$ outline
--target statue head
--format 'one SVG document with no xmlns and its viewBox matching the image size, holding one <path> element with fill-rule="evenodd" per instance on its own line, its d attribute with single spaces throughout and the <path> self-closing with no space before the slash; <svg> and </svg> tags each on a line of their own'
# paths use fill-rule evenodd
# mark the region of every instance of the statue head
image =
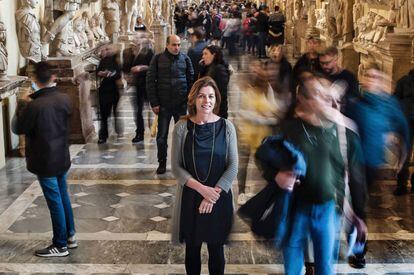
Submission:
<svg viewBox="0 0 414 275">
<path fill-rule="evenodd" d="M 75 32 L 82 32 L 84 29 L 84 23 L 82 19 L 80 18 L 78 18 L 74 20 L 73 24 L 73 28 Z"/>
</svg>

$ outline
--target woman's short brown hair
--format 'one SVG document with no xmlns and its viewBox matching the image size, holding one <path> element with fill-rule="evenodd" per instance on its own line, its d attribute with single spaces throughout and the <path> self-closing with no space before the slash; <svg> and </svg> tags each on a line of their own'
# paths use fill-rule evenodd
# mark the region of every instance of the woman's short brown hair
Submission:
<svg viewBox="0 0 414 275">
<path fill-rule="evenodd" d="M 216 100 L 215 105 L 213 111 L 213 113 L 217 115 L 219 112 L 220 105 L 221 101 L 221 97 L 220 92 L 215 82 L 211 77 L 207 76 L 201 78 L 194 83 L 192 87 L 188 96 L 188 112 L 190 117 L 196 115 L 196 99 L 201 89 L 205 87 L 211 87 L 214 89 Z"/>
</svg>

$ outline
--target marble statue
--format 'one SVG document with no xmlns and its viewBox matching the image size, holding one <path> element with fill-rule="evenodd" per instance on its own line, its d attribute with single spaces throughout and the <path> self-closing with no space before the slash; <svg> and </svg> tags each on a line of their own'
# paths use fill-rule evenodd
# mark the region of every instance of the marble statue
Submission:
<svg viewBox="0 0 414 275">
<path fill-rule="evenodd" d="M 42 48 L 40 39 L 41 35 L 41 30 L 40 25 L 34 11 L 38 3 L 38 0 L 21 0 L 21 8 L 17 10 L 15 14 L 16 18 L 16 28 L 19 45 L 20 52 L 23 57 L 31 61 L 36 63 L 41 61 L 42 57 Z"/>
<path fill-rule="evenodd" d="M 45 17 L 48 22 L 48 28 L 42 38 L 42 42 L 49 43 L 54 40 L 57 35 L 65 28 L 66 28 L 69 22 L 71 22 L 75 15 L 76 11 L 80 9 L 81 4 L 93 2 L 97 2 L 99 0 L 46 0 L 46 7 L 45 11 L 46 13 Z"/>
<path fill-rule="evenodd" d="M 322 30 L 326 29 L 327 26 L 326 21 L 326 10 L 324 9 L 318 9 L 315 11 L 316 19 L 316 26 L 317 28 Z"/>
<path fill-rule="evenodd" d="M 90 24 L 91 18 L 88 12 L 86 11 L 85 10 L 82 14 L 81 20 L 83 21 L 84 29 L 86 36 L 87 36 L 88 44 L 89 47 L 92 48 L 95 46 L 95 40 L 93 32 Z"/>
<path fill-rule="evenodd" d="M 315 6 L 313 5 L 311 5 L 308 11 L 307 19 L 308 21 L 307 20 L 308 24 L 308 27 L 316 27 L 317 20 L 316 15 Z"/>
<path fill-rule="evenodd" d="M 401 28 L 403 28 L 414 29 L 414 0 L 399 0 L 398 3 L 399 15 L 397 19 L 397 26 Z"/>
<path fill-rule="evenodd" d="M 152 5 L 152 1 L 149 0 L 145 1 L 145 19 L 144 17 L 145 24 L 148 30 L 149 29 L 150 29 L 154 20 L 153 13 Z"/>
<path fill-rule="evenodd" d="M 7 34 L 6 33 L 6 29 L 4 23 L 0 21 L 0 81 L 3 80 L 7 80 L 8 57 L 8 53 L 6 47 L 6 38 Z"/>
<path fill-rule="evenodd" d="M 354 29 L 357 30 L 357 23 L 358 19 L 360 19 L 363 15 L 363 3 L 362 5 L 361 0 L 355 0 L 355 2 L 353 6 L 353 19 Z"/>
<path fill-rule="evenodd" d="M 105 22 L 105 31 L 108 36 L 113 40 L 114 39 L 114 35 L 118 34 L 120 30 L 120 8 L 118 3 L 117 0 L 104 0 L 103 3 L 103 10 Z"/>
<path fill-rule="evenodd" d="M 73 26 L 72 22 L 69 22 L 60 32 L 56 39 L 57 41 L 55 52 L 56 56 L 71 56 L 77 54 L 78 52 L 75 45 L 74 38 L 73 30 Z"/>
<path fill-rule="evenodd" d="M 122 9 L 122 24 L 121 28 L 123 34 L 133 34 L 134 32 L 134 28 L 138 15 L 138 6 L 137 8 L 138 1 L 136 0 L 125 0 L 127 1 L 123 2 Z"/>
<path fill-rule="evenodd" d="M 88 37 L 85 31 L 85 26 L 84 22 L 82 18 L 78 18 L 74 20 L 73 25 L 74 37 L 73 35 L 75 53 L 79 54 L 80 53 L 84 52 L 90 48 L 89 45 Z"/>
<path fill-rule="evenodd" d="M 295 20 L 297 20 L 301 19 L 301 14 L 303 6 L 303 4 L 301 0 L 295 0 L 294 3 L 294 16 Z"/>
<path fill-rule="evenodd" d="M 154 17 L 154 21 L 158 23 L 164 23 L 165 21 L 162 15 L 162 8 L 161 10 L 162 4 L 162 0 L 152 0 L 154 1 L 153 4 Z"/>
<path fill-rule="evenodd" d="M 101 16 L 97 13 L 93 15 L 89 22 L 90 27 L 94 37 L 95 42 L 104 42 L 109 41 L 109 39 L 105 32 L 101 27 Z"/>
</svg>

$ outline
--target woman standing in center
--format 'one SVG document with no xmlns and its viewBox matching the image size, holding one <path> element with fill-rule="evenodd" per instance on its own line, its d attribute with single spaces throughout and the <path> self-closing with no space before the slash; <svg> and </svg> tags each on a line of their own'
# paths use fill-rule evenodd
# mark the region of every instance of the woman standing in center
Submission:
<svg viewBox="0 0 414 275">
<path fill-rule="evenodd" d="M 176 124 L 173 133 L 172 156 L 172 171 L 178 182 L 172 229 L 172 242 L 176 244 L 185 242 L 186 246 L 185 266 L 187 274 L 201 274 L 201 247 L 203 242 L 207 243 L 209 255 L 208 267 L 210 274 L 224 274 L 225 259 L 223 246 L 226 242 L 232 226 L 233 218 L 233 207 L 231 185 L 237 174 L 238 164 L 237 141 L 235 129 L 231 122 L 218 116 L 220 101 L 220 93 L 213 79 L 209 77 L 204 77 L 195 82 L 188 97 L 188 109 L 189 115 Z"/>
</svg>

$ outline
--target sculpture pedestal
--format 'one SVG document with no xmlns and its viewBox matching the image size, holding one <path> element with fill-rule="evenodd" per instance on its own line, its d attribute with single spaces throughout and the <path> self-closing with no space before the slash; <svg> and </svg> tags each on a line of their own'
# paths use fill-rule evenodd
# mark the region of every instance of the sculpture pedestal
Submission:
<svg viewBox="0 0 414 275">
<path fill-rule="evenodd" d="M 369 58 L 373 58 L 377 61 L 381 68 L 392 80 L 392 90 L 394 91 L 395 84 L 399 79 L 405 75 L 412 69 L 411 56 L 413 36 L 393 33 L 388 33 L 384 40 L 377 43 L 362 43 L 356 40 L 353 44 L 356 51 L 360 53 L 360 62 L 362 67 L 360 67 L 359 74 L 361 69 Z"/>
<path fill-rule="evenodd" d="M 155 24 L 151 26 L 151 30 L 154 34 L 155 48 L 155 53 L 159 53 L 163 51 L 164 51 L 166 45 L 166 41 L 168 34 L 168 28 L 167 24 L 163 23 L 153 23 Z"/>
<path fill-rule="evenodd" d="M 17 76 L 8 76 L 8 80 L 4 81 L 0 81 L 0 98 L 1 102 L 0 115 L 0 168 L 5 167 L 5 157 L 7 152 L 18 147 L 19 137 L 11 132 L 11 120 L 14 115 L 17 104 L 16 95 L 18 92 L 20 86 L 26 81 L 27 77 Z"/>
<path fill-rule="evenodd" d="M 92 119 L 92 112 L 90 94 L 91 86 L 91 82 L 89 77 L 89 73 L 85 71 L 85 67 L 90 64 L 87 60 L 92 54 L 93 50 L 77 56 L 69 57 L 54 57 L 48 58 L 48 62 L 52 65 L 56 67 L 55 72 L 57 79 L 57 86 L 60 91 L 68 95 L 71 99 L 73 106 L 70 122 L 70 132 L 69 141 L 72 143 L 88 143 L 94 137 L 95 131 Z"/>
<path fill-rule="evenodd" d="M 339 52 L 339 63 L 343 68 L 347 68 L 350 71 L 356 75 L 358 74 L 358 68 L 360 61 L 358 52 L 355 51 L 352 43 L 349 42 L 339 46 L 338 48 Z"/>
</svg>

